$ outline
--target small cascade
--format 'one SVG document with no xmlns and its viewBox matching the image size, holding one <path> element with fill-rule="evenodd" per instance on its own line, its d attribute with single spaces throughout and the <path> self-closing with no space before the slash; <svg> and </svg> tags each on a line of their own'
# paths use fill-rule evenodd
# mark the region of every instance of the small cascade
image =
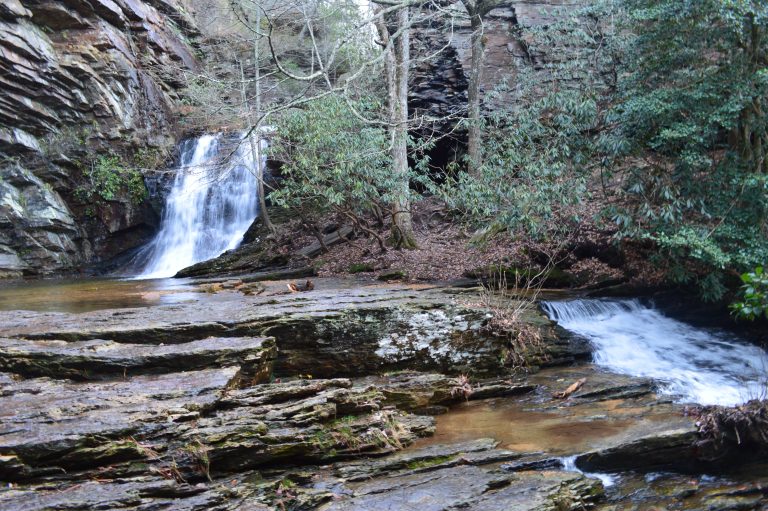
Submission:
<svg viewBox="0 0 768 511">
<path fill-rule="evenodd" d="M 180 149 L 180 163 L 166 205 L 157 235 L 135 258 L 142 269 L 137 277 L 141 279 L 172 277 L 180 270 L 196 263 L 216 257 L 226 251 L 237 247 L 246 231 L 258 214 L 258 181 L 249 140 L 234 140 L 236 144 L 228 144 L 227 136 L 220 135 L 205 135 L 184 141 Z M 265 157 L 261 156 L 258 165 L 265 165 Z M 263 140 L 258 148 L 263 149 Z"/>
<path fill-rule="evenodd" d="M 661 382 L 661 391 L 674 396 L 681 401 L 710 405 L 736 405 L 753 398 L 765 397 L 768 368 L 768 354 L 760 348 L 724 331 L 697 328 L 666 316 L 656 309 L 644 305 L 638 300 L 613 300 L 580 299 L 571 301 L 547 302 L 541 304 L 550 318 L 566 329 L 589 340 L 594 348 L 594 363 L 618 373 L 652 378 Z"/>
<path fill-rule="evenodd" d="M 563 470 L 580 473 L 588 477 L 599 479 L 605 488 L 611 487 L 616 484 L 616 477 L 610 474 L 604 473 L 596 473 L 584 472 L 576 466 L 576 461 L 577 455 L 573 455 L 571 456 L 559 458 L 560 463 L 562 464 Z"/>
</svg>

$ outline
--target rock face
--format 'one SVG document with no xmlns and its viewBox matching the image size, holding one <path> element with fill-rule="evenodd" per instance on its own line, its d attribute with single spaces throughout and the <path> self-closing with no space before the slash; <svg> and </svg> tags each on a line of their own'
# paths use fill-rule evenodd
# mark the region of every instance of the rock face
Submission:
<svg viewBox="0 0 768 511">
<path fill-rule="evenodd" d="M 546 64 L 563 58 L 562 47 L 556 52 L 543 48 L 532 48 L 520 29 L 549 25 L 561 19 L 565 13 L 570 12 L 586 4 L 583 0 L 500 0 L 484 19 L 484 33 L 486 44 L 481 85 L 481 98 L 485 96 L 504 81 L 514 84 L 522 69 L 534 70 L 542 83 L 546 83 L 551 77 L 546 68 Z M 454 18 L 450 27 L 438 23 L 418 28 L 414 38 L 417 55 L 429 55 L 433 58 L 418 60 L 413 75 L 408 105 L 417 112 L 426 112 L 429 117 L 462 116 L 466 110 L 469 76 L 471 65 L 471 28 L 466 14 Z M 502 95 L 500 101 L 505 101 L 509 98 Z"/>
<path fill-rule="evenodd" d="M 175 133 L 172 101 L 176 96 L 182 69 L 194 69 L 196 65 L 190 39 L 198 34 L 183 0 L 5 0 L 0 8 L 0 276 L 43 273 L 75 268 L 97 257 L 108 257 L 143 242 L 152 231 L 157 217 L 147 203 L 138 204 L 120 193 L 100 206 L 76 193 L 99 156 L 114 156 L 122 165 L 147 166 L 159 158 L 174 142 Z"/>
</svg>

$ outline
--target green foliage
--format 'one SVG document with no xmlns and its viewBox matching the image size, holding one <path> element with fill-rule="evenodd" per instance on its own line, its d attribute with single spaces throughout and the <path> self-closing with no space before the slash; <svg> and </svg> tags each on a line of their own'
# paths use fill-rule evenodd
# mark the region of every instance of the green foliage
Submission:
<svg viewBox="0 0 768 511">
<path fill-rule="evenodd" d="M 512 108 L 500 107 L 483 120 L 483 162 L 476 174 L 461 173 L 438 192 L 451 206 L 462 212 L 467 220 L 478 226 L 499 226 L 514 232 L 521 231 L 534 235 L 543 235 L 564 226 L 552 220 L 568 215 L 568 206 L 575 204 L 586 194 L 585 180 L 591 145 L 583 133 L 595 124 L 597 108 L 594 98 L 575 90 L 566 89 L 537 98 L 531 89 Z"/>
<path fill-rule="evenodd" d="M 608 127 L 600 140 L 608 166 L 619 175 L 627 206 L 608 211 L 624 236 L 652 239 L 671 262 L 675 279 L 686 281 L 700 275 L 705 298 L 718 299 L 725 289 L 716 279 L 727 269 L 746 270 L 765 260 L 768 252 L 766 217 L 768 213 L 768 140 L 766 108 L 768 88 L 768 4 L 762 0 L 621 0 L 605 2 L 617 23 L 611 53 L 617 55 L 615 105 L 605 119 Z"/>
<path fill-rule="evenodd" d="M 274 203 L 294 211 L 303 218 L 310 221 L 318 215 L 331 211 L 356 216 L 381 208 L 392 201 L 391 192 L 397 189 L 397 176 L 393 176 L 388 149 L 389 140 L 385 129 L 360 121 L 341 98 L 328 97 L 310 103 L 300 110 L 291 111 L 277 122 L 276 133 L 270 149 L 271 157 L 283 163 L 282 173 L 285 178 L 280 189 L 272 191 L 269 196 Z M 364 114 L 373 116 L 379 105 L 371 101 L 359 101 L 355 108 Z"/>
<path fill-rule="evenodd" d="M 357 273 L 370 272 L 374 271 L 374 265 L 370 263 L 351 263 L 348 269 L 349 273 L 353 274 Z"/>
<path fill-rule="evenodd" d="M 743 319 L 754 320 L 763 315 L 768 320 L 768 274 L 765 273 L 762 266 L 758 266 L 751 272 L 742 274 L 741 279 L 743 283 L 741 290 L 742 300 L 732 304 L 731 308 L 735 316 Z"/>
<path fill-rule="evenodd" d="M 81 165 L 83 176 L 88 183 L 79 187 L 76 192 L 79 198 L 84 201 L 100 200 L 107 201 L 113 201 L 126 196 L 134 203 L 139 203 L 147 198 L 147 190 L 141 173 L 138 169 L 127 166 L 119 156 L 111 153 L 106 155 L 99 155 L 88 163 Z"/>
<path fill-rule="evenodd" d="M 488 112 L 481 122 L 482 165 L 470 174 L 460 173 L 437 192 L 448 204 L 463 214 L 470 223 L 490 234 L 505 230 L 540 238 L 551 237 L 571 228 L 569 220 L 578 220 L 576 205 L 588 196 L 586 184 L 594 162 L 595 143 L 592 134 L 600 118 L 599 100 L 605 88 L 602 78 L 594 72 L 594 55 L 601 56 L 597 49 L 604 47 L 602 31 L 596 17 L 580 16 L 578 11 L 551 13 L 559 22 L 546 26 L 521 29 L 517 37 L 526 42 L 528 57 L 543 53 L 559 55 L 557 61 L 548 60 L 544 74 L 534 64 L 519 69 L 513 90 L 503 84 L 485 98 Z"/>
</svg>

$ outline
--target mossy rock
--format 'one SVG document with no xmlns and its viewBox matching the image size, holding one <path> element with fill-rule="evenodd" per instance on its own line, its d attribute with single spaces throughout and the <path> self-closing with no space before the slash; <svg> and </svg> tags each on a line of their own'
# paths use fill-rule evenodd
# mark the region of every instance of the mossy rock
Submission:
<svg viewBox="0 0 768 511">
<path fill-rule="evenodd" d="M 354 274 L 374 271 L 374 266 L 370 263 L 354 263 L 349 266 L 349 273 Z"/>
<path fill-rule="evenodd" d="M 575 281 L 574 276 L 570 273 L 557 267 L 551 269 L 539 276 L 541 270 L 493 264 L 487 266 L 474 269 L 464 273 L 469 278 L 475 278 L 496 283 L 502 278 L 508 287 L 513 287 L 516 283 L 522 286 L 526 285 L 533 279 L 541 279 L 544 288 L 562 288 L 571 287 Z"/>
<path fill-rule="evenodd" d="M 377 279 L 381 281 L 406 280 L 409 278 L 409 274 L 404 270 L 395 269 L 393 270 L 388 270 L 378 275 Z"/>
</svg>

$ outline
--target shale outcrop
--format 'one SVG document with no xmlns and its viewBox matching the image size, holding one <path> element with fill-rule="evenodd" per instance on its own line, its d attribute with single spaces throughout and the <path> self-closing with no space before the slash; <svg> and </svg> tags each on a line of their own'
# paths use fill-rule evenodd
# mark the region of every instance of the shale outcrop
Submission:
<svg viewBox="0 0 768 511">
<path fill-rule="evenodd" d="M 116 171 L 120 166 L 147 167 L 162 159 L 175 143 L 177 134 L 173 102 L 177 100 L 184 70 L 193 70 L 197 66 L 193 41 L 198 32 L 185 0 L 4 0 L 0 10 L 0 276 L 40 274 L 76 268 L 96 258 L 106 258 L 144 242 L 153 231 L 157 215 L 146 202 L 118 194 L 98 206 L 78 188 L 85 186 L 109 196 L 105 183 L 93 182 L 93 169 L 100 164 Z"/>
</svg>

